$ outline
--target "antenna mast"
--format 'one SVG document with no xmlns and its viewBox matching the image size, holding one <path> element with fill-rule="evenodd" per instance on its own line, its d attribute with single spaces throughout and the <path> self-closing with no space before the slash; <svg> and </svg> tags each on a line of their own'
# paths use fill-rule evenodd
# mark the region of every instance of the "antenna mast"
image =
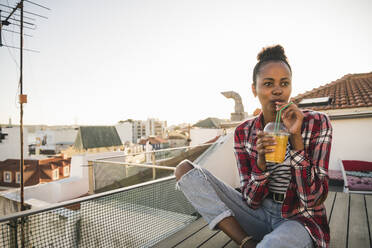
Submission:
<svg viewBox="0 0 372 248">
<path fill-rule="evenodd" d="M 48 18 L 34 13 L 24 11 L 24 1 L 34 5 L 50 10 L 50 9 L 41 5 L 32 2 L 27 0 L 21 0 L 15 7 L 11 7 L 6 5 L 0 4 L 2 6 L 7 8 L 12 9 L 8 16 L 4 20 L 0 20 L 0 47 L 4 46 L 12 48 L 20 49 L 20 73 L 19 84 L 20 92 L 19 96 L 20 112 L 20 193 L 21 211 L 25 211 L 24 196 L 24 152 L 23 148 L 24 144 L 23 119 L 23 104 L 27 102 L 27 95 L 23 94 L 23 51 L 26 50 L 36 52 L 38 52 L 34 50 L 24 49 L 24 32 L 23 34 L 24 26 L 24 12 L 33 15 L 47 19 Z M 20 23 L 15 25 L 20 27 L 20 48 L 10 46 L 2 44 L 2 31 L 9 31 L 3 28 L 3 26 L 7 26 L 11 24 L 9 20 L 16 21 Z M 25 239 L 24 230 L 24 220 L 22 217 L 21 224 L 21 244 L 23 248 Z M 20 21 L 15 18 L 11 18 L 12 15 L 17 16 L 19 15 L 13 14 L 19 9 L 20 11 Z M 26 24 L 34 25 L 33 23 L 26 22 Z M 2 17 L 1 14 L 1 9 L 0 12 L 0 18 Z M 16 243 L 16 247 L 18 246 Z"/>
</svg>

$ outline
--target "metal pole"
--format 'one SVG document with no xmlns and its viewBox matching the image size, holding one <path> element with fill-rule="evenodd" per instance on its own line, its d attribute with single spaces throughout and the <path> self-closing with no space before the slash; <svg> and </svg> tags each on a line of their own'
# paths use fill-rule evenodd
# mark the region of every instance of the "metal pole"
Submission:
<svg viewBox="0 0 372 248">
<path fill-rule="evenodd" d="M 21 148 L 20 153 L 21 151 L 20 172 L 21 176 L 20 181 L 21 193 L 20 191 L 21 197 L 21 211 L 25 211 L 24 200 L 24 170 L 23 137 L 23 105 L 24 101 L 23 94 L 23 0 L 21 0 L 19 4 L 21 18 L 20 33 L 20 87 L 20 138 Z M 24 241 L 25 236 L 24 231 L 24 218 L 21 218 L 21 244 L 22 248 L 24 247 Z"/>
<path fill-rule="evenodd" d="M 23 99 L 21 99 L 23 94 L 23 1 L 19 2 L 19 6 L 21 10 L 21 23 L 20 34 L 21 32 L 20 39 L 20 83 L 19 81 L 20 87 L 20 133 L 21 151 L 20 149 L 21 155 L 20 172 L 21 176 L 20 180 L 21 192 L 21 211 L 25 210 L 24 207 L 24 164 L 23 143 Z"/>
<path fill-rule="evenodd" d="M 1 13 L 1 8 L 0 10 L 0 48 L 2 45 L 2 28 Z"/>
</svg>

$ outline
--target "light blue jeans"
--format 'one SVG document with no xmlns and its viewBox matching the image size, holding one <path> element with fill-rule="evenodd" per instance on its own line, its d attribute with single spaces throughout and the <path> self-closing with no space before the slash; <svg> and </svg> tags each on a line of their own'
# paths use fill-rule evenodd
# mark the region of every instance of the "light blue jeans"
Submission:
<svg viewBox="0 0 372 248">
<path fill-rule="evenodd" d="M 261 248 L 263 247 L 268 248 L 272 247 L 279 248 L 283 247 L 290 248 L 307 248 L 314 247 L 312 239 L 302 224 L 296 221 L 285 219 L 281 217 L 281 205 L 268 198 L 263 201 L 262 207 L 256 210 L 251 209 L 243 200 L 240 193 L 214 176 L 207 170 L 199 166 L 188 161 L 194 168 L 181 177 L 177 183 L 176 187 L 182 191 L 185 196 L 194 207 L 208 223 L 211 229 L 216 229 L 219 222 L 225 218 L 230 216 L 234 216 L 246 233 L 253 236 L 257 240 L 261 240 L 257 247 Z"/>
</svg>

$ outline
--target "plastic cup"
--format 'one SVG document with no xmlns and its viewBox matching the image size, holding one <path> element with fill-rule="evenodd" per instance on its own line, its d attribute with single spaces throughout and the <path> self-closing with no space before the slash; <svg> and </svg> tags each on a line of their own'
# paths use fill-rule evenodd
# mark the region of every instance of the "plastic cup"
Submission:
<svg viewBox="0 0 372 248">
<path fill-rule="evenodd" d="M 282 123 L 279 123 L 279 129 L 278 127 L 276 131 L 275 129 L 275 124 L 274 122 L 270 122 L 265 126 L 264 131 L 265 132 L 274 137 L 276 142 L 276 145 L 272 146 L 268 146 L 265 148 L 270 149 L 274 149 L 274 152 L 268 153 L 265 154 L 265 156 L 266 162 L 279 163 L 283 163 L 285 158 L 286 151 L 288 139 L 289 135 L 290 135 L 288 131 Z"/>
</svg>

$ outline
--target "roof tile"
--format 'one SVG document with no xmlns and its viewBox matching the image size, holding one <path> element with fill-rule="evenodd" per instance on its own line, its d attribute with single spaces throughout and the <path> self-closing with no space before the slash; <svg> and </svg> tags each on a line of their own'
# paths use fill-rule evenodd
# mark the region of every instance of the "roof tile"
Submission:
<svg viewBox="0 0 372 248">
<path fill-rule="evenodd" d="M 316 106 L 310 107 L 310 109 L 317 110 L 342 109 L 349 108 L 368 107 L 372 106 L 372 72 L 368 73 L 354 74 L 348 74 L 337 80 L 327 84 L 298 95 L 292 99 L 295 103 L 299 103 L 303 99 L 316 98 L 321 97 L 325 97 L 329 96 L 332 100 L 330 104 L 326 106 Z"/>
</svg>

